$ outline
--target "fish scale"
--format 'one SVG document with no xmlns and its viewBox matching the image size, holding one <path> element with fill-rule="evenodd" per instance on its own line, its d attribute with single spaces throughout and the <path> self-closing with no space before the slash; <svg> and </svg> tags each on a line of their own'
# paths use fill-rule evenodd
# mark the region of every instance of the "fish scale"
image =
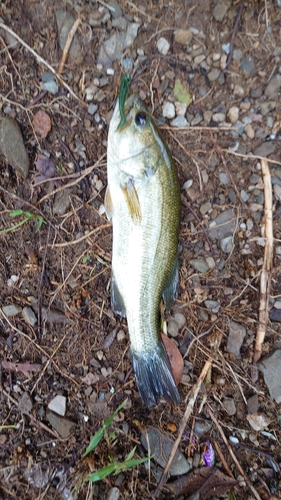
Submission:
<svg viewBox="0 0 281 500">
<path fill-rule="evenodd" d="M 112 307 L 115 312 L 127 318 L 131 347 L 131 357 L 139 392 L 144 403 L 149 407 L 157 404 L 160 396 L 169 401 L 179 402 L 179 395 L 166 352 L 161 340 L 159 329 L 159 308 L 162 294 L 166 303 L 169 307 L 176 295 L 178 238 L 180 215 L 180 193 L 176 170 L 170 154 L 153 120 L 144 104 L 137 95 L 133 94 L 125 103 L 125 119 L 120 127 L 120 111 L 117 103 L 109 126 L 107 163 L 108 183 L 105 202 L 106 212 L 113 224 L 112 279 Z"/>
</svg>

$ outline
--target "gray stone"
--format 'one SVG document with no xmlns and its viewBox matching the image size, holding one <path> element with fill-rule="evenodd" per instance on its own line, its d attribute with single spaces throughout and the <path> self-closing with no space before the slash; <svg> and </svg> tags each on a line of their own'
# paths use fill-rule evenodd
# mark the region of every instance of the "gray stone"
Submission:
<svg viewBox="0 0 281 500">
<path fill-rule="evenodd" d="M 243 56 L 243 51 L 240 49 L 235 49 L 233 52 L 233 59 L 237 61 L 241 60 Z"/>
<path fill-rule="evenodd" d="M 207 309 L 211 310 L 212 313 L 217 314 L 220 308 L 220 303 L 217 301 L 208 299 L 204 301 L 204 305 L 205 305 Z"/>
<path fill-rule="evenodd" d="M 118 4 L 117 3 L 113 1 L 109 1 L 108 4 L 109 7 L 111 7 L 110 10 L 111 15 L 113 19 L 115 19 L 121 16 L 122 16 L 122 11 Z"/>
<path fill-rule="evenodd" d="M 180 313 L 175 313 L 174 316 L 175 321 L 177 322 L 178 326 L 180 329 L 183 328 L 183 327 L 186 323 L 186 316 L 185 318 L 184 314 Z M 281 309 L 281 306 L 280 307 Z"/>
<path fill-rule="evenodd" d="M 203 259 L 197 258 L 195 258 L 190 260 L 190 263 L 194 269 L 201 273 L 205 273 L 209 271 L 209 267 L 206 261 Z"/>
<path fill-rule="evenodd" d="M 233 106 L 229 109 L 228 113 L 228 117 L 231 123 L 236 123 L 238 121 L 239 117 L 239 108 L 237 106 Z"/>
<path fill-rule="evenodd" d="M 64 417 L 60 416 L 48 409 L 47 408 L 46 416 L 48 420 L 51 425 L 62 438 L 66 438 L 70 435 L 72 430 L 75 425 L 76 424 L 72 421 Z"/>
<path fill-rule="evenodd" d="M 281 201 L 281 186 L 277 184 L 274 184 L 273 189 L 275 197 L 277 200 Z"/>
<path fill-rule="evenodd" d="M 53 214 L 56 215 L 61 216 L 67 213 L 68 210 L 70 206 L 70 198 L 69 194 L 70 194 L 68 190 L 63 190 L 65 191 L 58 192 L 55 196 L 55 198 L 53 208 Z"/>
<path fill-rule="evenodd" d="M 228 185 L 230 181 L 228 174 L 224 172 L 220 172 L 219 175 L 220 183 L 223 185 Z"/>
<path fill-rule="evenodd" d="M 256 414 L 258 411 L 259 407 L 258 394 L 255 394 L 247 400 L 247 406 L 248 414 Z"/>
<path fill-rule="evenodd" d="M 107 495 L 107 500 L 118 500 L 120 495 L 120 490 L 116 487 L 112 487 L 109 491 Z"/>
<path fill-rule="evenodd" d="M 251 57 L 247 58 L 243 58 L 241 61 L 240 65 L 240 69 L 243 73 L 246 78 L 248 78 L 252 75 L 255 70 L 255 62 L 253 58 Z"/>
<path fill-rule="evenodd" d="M 233 321 L 230 321 L 228 338 L 227 341 L 227 351 L 232 354 L 237 358 L 240 358 L 240 350 L 243 343 L 243 341 L 246 335 L 246 328 L 242 325 Z"/>
<path fill-rule="evenodd" d="M 62 395 L 56 395 L 50 402 L 48 405 L 48 408 L 54 412 L 59 415 L 64 416 L 66 412 L 66 397 Z"/>
<path fill-rule="evenodd" d="M 21 130 L 16 120 L 9 117 L 0 118 L 0 154 L 2 153 L 5 157 L 8 163 L 25 179 L 27 178 L 29 172 L 30 164 L 29 158 L 24 144 L 22 135 Z"/>
<path fill-rule="evenodd" d="M 270 141 L 265 141 L 267 142 L 264 142 L 254 149 L 253 154 L 257 156 L 264 157 L 266 157 L 275 152 L 275 145 L 274 143 Z"/>
<path fill-rule="evenodd" d="M 188 123 L 186 119 L 183 115 L 179 115 L 171 121 L 171 126 L 178 127 L 185 127 L 189 124 Z"/>
<path fill-rule="evenodd" d="M 167 55 L 170 49 L 170 44 L 166 38 L 162 37 L 161 36 L 158 40 L 156 45 L 159 53 L 163 55 Z"/>
<path fill-rule="evenodd" d="M 112 62 L 122 59 L 123 52 L 126 48 L 130 47 L 137 35 L 138 30 L 141 24 L 138 23 L 128 23 L 127 30 L 124 32 L 114 32 L 101 46 L 97 62 L 99 64 L 101 64 L 105 67 L 112 67 Z"/>
<path fill-rule="evenodd" d="M 175 117 L 175 108 L 174 104 L 168 101 L 166 101 L 163 105 L 162 113 L 163 117 L 165 117 L 169 119 L 171 119 Z"/>
<path fill-rule="evenodd" d="M 208 73 L 208 77 L 211 82 L 217 81 L 218 77 L 219 79 L 220 73 L 220 69 L 216 68 L 212 68 L 212 70 Z"/>
<path fill-rule="evenodd" d="M 121 31 L 126 31 L 127 27 L 127 20 L 122 16 L 121 16 L 112 20 L 112 27 L 116 28 Z"/>
<path fill-rule="evenodd" d="M 177 322 L 176 322 L 173 318 L 169 320 L 167 329 L 170 336 L 173 337 L 177 337 L 179 332 L 179 327 Z"/>
<path fill-rule="evenodd" d="M 226 236 L 224 239 L 223 237 L 220 243 L 221 243 L 221 248 L 224 253 L 230 254 L 233 250 L 234 246 L 234 242 L 233 237 L 231 234 L 230 236 Z"/>
<path fill-rule="evenodd" d="M 26 306 L 26 307 L 23 308 L 22 313 L 23 316 L 25 320 L 29 325 L 34 326 L 37 322 L 37 318 L 34 312 L 31 307 Z"/>
<path fill-rule="evenodd" d="M 172 449 L 174 445 L 174 441 L 166 434 L 162 433 L 156 428 L 149 427 L 141 434 L 141 442 L 145 449 L 152 455 L 154 460 L 163 468 L 164 468 L 171 454 Z M 171 476 L 186 474 L 190 470 L 191 466 L 186 459 L 182 453 L 178 449 L 175 454 L 170 470 Z"/>
<path fill-rule="evenodd" d="M 98 108 L 98 106 L 92 102 L 91 102 L 88 108 L 88 112 L 90 115 L 94 115 L 96 112 Z"/>
<path fill-rule="evenodd" d="M 279 349 L 272 354 L 264 358 L 258 363 L 258 367 L 263 374 L 265 382 L 268 388 L 270 395 L 271 399 L 274 399 L 277 403 L 277 404 L 281 403 L 281 385 L 280 381 L 281 367 L 281 350 Z"/>
<path fill-rule="evenodd" d="M 7 317 L 11 317 L 15 316 L 21 312 L 22 312 L 22 308 L 19 306 L 12 304 L 10 305 L 6 305 L 2 306 L 2 310 L 3 312 Z"/>
<path fill-rule="evenodd" d="M 235 229 L 236 225 L 236 217 L 235 213 L 233 209 L 228 209 L 223 212 L 215 219 L 209 224 L 209 234 L 211 238 L 216 239 L 221 239 L 228 235 L 233 233 Z"/>
<path fill-rule="evenodd" d="M 25 414 L 29 413 L 32 409 L 33 405 L 31 398 L 28 392 L 24 392 L 19 399 L 18 404 L 18 408 L 21 412 L 21 413 Z"/>
<path fill-rule="evenodd" d="M 281 86 L 281 75 L 277 74 L 278 75 L 273 76 L 270 80 L 266 87 L 264 92 L 265 96 L 270 98 L 273 99 L 278 97 L 278 91 L 280 90 Z"/>
<path fill-rule="evenodd" d="M 233 398 L 224 398 L 223 403 L 224 406 L 228 415 L 232 416 L 236 414 L 236 407 L 235 402 Z"/>
<path fill-rule="evenodd" d="M 276 101 L 267 101 L 260 104 L 260 111 L 262 115 L 263 116 L 264 116 L 268 113 L 272 111 L 276 108 Z"/>
<path fill-rule="evenodd" d="M 250 96 L 254 99 L 260 98 L 262 95 L 262 88 L 260 87 L 256 87 L 258 88 L 252 88 L 250 92 Z"/>
<path fill-rule="evenodd" d="M 212 209 L 212 205 L 210 201 L 206 202 L 200 206 L 200 212 L 203 216 L 204 215 Z"/>
<path fill-rule="evenodd" d="M 216 21 L 221 22 L 222 22 L 230 6 L 230 3 L 227 1 L 223 1 L 225 2 L 218 2 L 213 10 L 213 16 Z"/>
<path fill-rule="evenodd" d="M 226 117 L 224 113 L 214 113 L 212 117 L 213 120 L 218 123 L 223 122 L 224 122 Z"/>
</svg>

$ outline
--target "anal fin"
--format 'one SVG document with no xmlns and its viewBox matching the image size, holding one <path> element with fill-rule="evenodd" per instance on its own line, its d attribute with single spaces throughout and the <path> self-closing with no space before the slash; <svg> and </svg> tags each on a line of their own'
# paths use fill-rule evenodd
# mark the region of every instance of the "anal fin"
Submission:
<svg viewBox="0 0 281 500">
<path fill-rule="evenodd" d="M 113 274 L 112 273 L 111 282 L 111 307 L 114 313 L 124 318 L 126 317 L 126 310 L 123 298 L 119 290 Z"/>
</svg>

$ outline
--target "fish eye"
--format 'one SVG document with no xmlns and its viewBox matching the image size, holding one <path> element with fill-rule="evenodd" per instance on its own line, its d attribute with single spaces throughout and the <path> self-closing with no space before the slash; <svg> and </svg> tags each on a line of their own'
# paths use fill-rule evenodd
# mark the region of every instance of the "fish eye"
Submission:
<svg viewBox="0 0 281 500">
<path fill-rule="evenodd" d="M 144 126 L 147 122 L 147 115 L 143 112 L 138 112 L 135 117 L 135 121 L 136 125 L 140 126 Z"/>
</svg>

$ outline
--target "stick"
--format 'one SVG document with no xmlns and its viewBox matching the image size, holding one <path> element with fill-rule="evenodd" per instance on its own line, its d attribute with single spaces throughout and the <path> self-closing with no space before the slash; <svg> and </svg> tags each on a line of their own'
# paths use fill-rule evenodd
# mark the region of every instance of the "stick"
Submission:
<svg viewBox="0 0 281 500">
<path fill-rule="evenodd" d="M 257 363 L 261 357 L 262 347 L 266 332 L 268 322 L 269 302 L 270 282 L 273 257 L 273 233 L 272 210 L 272 188 L 270 171 L 266 159 L 261 161 L 264 185 L 264 192 L 265 200 L 264 204 L 265 224 L 265 244 L 263 268 L 262 267 L 260 282 L 260 295 L 259 318 L 253 362 Z"/>
<path fill-rule="evenodd" d="M 63 70 L 69 50 L 71 44 L 75 34 L 81 21 L 80 18 L 77 18 L 68 34 L 68 35 L 63 51 L 61 60 L 58 71 L 58 73 L 60 76 Z"/>
</svg>

